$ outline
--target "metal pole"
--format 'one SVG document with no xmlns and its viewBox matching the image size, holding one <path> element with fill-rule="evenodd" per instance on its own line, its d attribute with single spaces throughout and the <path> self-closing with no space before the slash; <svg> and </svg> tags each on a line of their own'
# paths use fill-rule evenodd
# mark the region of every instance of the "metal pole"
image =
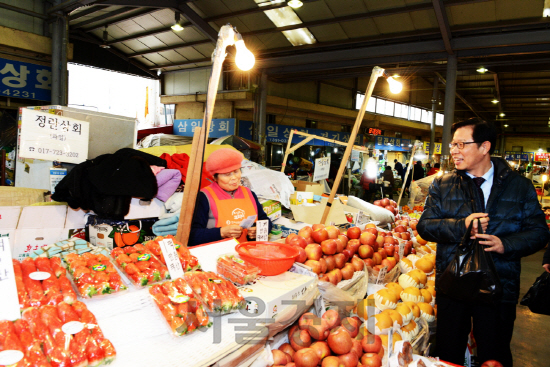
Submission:
<svg viewBox="0 0 550 367">
<path fill-rule="evenodd" d="M 59 95 L 60 97 L 60 86 L 61 72 L 60 68 L 61 62 L 61 56 L 60 52 L 61 46 L 61 34 L 60 36 L 61 29 L 59 26 L 60 21 L 59 17 L 55 16 L 55 19 L 52 23 L 52 78 L 51 101 L 51 105 L 56 105 L 60 104 Z"/>
<path fill-rule="evenodd" d="M 429 161 L 433 163 L 433 159 L 435 148 L 435 136 L 436 122 L 436 118 L 437 114 L 436 113 L 438 97 L 438 86 L 439 78 L 435 75 L 434 80 L 432 99 L 432 112 L 431 133 L 430 137 L 429 156 Z"/>
<path fill-rule="evenodd" d="M 267 111 L 267 85 L 268 81 L 267 74 L 264 69 L 261 74 L 260 81 L 260 88 L 259 109 L 258 113 L 259 115 L 257 133 L 257 142 L 261 145 L 262 149 L 262 155 L 259 163 L 265 166 L 266 155 L 265 146 L 266 123 Z"/>
<path fill-rule="evenodd" d="M 444 120 L 442 142 L 442 162 L 445 166 L 440 168 L 443 170 L 447 169 L 450 151 L 449 145 L 451 140 L 451 128 L 454 121 L 454 116 L 456 92 L 457 59 L 456 55 L 449 55 L 447 65 L 445 101 L 444 110 Z"/>
<path fill-rule="evenodd" d="M 64 106 L 68 106 L 68 80 L 67 59 L 68 37 L 68 18 L 66 14 L 64 14 L 59 18 L 60 38 L 60 68 L 59 100 L 59 104 Z"/>
</svg>

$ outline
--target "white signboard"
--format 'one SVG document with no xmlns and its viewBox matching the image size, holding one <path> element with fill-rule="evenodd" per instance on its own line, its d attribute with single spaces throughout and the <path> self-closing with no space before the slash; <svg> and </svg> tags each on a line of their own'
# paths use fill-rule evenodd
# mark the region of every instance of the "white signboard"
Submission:
<svg viewBox="0 0 550 367">
<path fill-rule="evenodd" d="M 267 220 L 260 220 L 256 222 L 256 241 L 268 241 L 269 229 L 269 221 Z"/>
<path fill-rule="evenodd" d="M 319 158 L 315 160 L 315 166 L 314 170 L 313 181 L 317 181 L 321 180 L 326 179 L 329 177 L 330 165 L 330 157 L 327 157 L 323 158 Z"/>
<path fill-rule="evenodd" d="M 164 239 L 159 242 L 161 249 L 163 255 L 170 274 L 171 279 L 174 280 L 178 278 L 183 277 L 184 273 L 178 254 L 172 239 Z"/>
<path fill-rule="evenodd" d="M 2 296 L 2 300 L 0 303 L 0 320 L 15 320 L 21 318 L 20 308 L 17 291 L 10 246 L 8 238 L 0 238 L 0 293 Z"/>
<path fill-rule="evenodd" d="M 22 114 L 21 119 L 20 152 L 19 156 L 23 158 L 28 158 L 73 163 L 77 164 L 85 161 L 88 157 L 89 127 L 89 122 L 52 114 L 38 110 L 22 109 Z"/>
<path fill-rule="evenodd" d="M 359 162 L 360 152 L 355 150 L 352 150 L 351 155 L 351 161 L 354 162 Z"/>
</svg>

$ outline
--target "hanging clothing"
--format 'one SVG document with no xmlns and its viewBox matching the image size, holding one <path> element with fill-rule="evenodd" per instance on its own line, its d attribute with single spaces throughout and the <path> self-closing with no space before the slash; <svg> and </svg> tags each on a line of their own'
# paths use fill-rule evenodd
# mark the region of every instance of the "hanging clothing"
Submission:
<svg viewBox="0 0 550 367">
<path fill-rule="evenodd" d="M 171 155 L 164 153 L 159 157 L 167 161 L 167 169 L 178 169 L 181 173 L 181 180 L 185 183 L 186 181 L 189 162 L 189 156 L 184 153 L 173 154 Z M 203 188 L 211 184 L 214 180 L 212 176 L 205 167 L 205 163 L 203 163 L 202 177 L 200 187 Z"/>
<path fill-rule="evenodd" d="M 181 182 L 181 178 L 182 176 L 180 170 L 170 169 L 163 169 L 156 174 L 156 178 L 158 187 L 158 192 L 156 198 L 164 202 L 170 198 L 176 191 Z"/>
</svg>

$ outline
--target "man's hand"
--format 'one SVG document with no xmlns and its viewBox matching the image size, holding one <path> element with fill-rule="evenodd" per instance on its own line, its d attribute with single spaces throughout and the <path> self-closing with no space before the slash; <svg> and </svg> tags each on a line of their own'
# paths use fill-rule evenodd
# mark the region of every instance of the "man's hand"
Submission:
<svg viewBox="0 0 550 367">
<path fill-rule="evenodd" d="M 474 213 L 465 218 L 465 224 L 466 228 L 468 228 L 471 222 L 474 221 L 471 232 L 471 238 L 473 239 L 478 232 L 478 223 L 477 218 L 479 218 L 482 226 L 483 232 L 486 232 L 489 220 L 490 220 L 487 213 Z"/>
<path fill-rule="evenodd" d="M 249 239 L 256 239 L 256 227 L 250 227 L 249 229 L 248 227 L 247 235 Z"/>
<path fill-rule="evenodd" d="M 239 238 L 242 234 L 243 228 L 237 225 L 228 225 L 230 226 L 221 227 L 220 231 L 222 238 Z"/>
<path fill-rule="evenodd" d="M 550 273 L 550 264 L 544 264 L 543 267 L 546 271 L 546 272 Z"/>
<path fill-rule="evenodd" d="M 485 251 L 490 252 L 496 252 L 500 254 L 504 254 L 504 247 L 501 241 L 497 236 L 486 234 L 476 234 L 475 237 L 480 239 L 484 239 L 484 241 L 479 241 L 479 243 L 488 247 L 484 249 Z"/>
</svg>

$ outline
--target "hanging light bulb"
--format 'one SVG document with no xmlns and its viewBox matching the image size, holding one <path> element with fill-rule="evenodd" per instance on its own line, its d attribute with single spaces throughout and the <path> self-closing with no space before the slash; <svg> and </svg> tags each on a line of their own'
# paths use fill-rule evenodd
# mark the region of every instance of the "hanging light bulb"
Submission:
<svg viewBox="0 0 550 367">
<path fill-rule="evenodd" d="M 395 94 L 399 93 L 401 92 L 403 87 L 401 83 L 395 80 L 395 79 L 384 72 L 383 75 L 386 79 L 389 85 L 390 89 L 391 92 Z"/>
<path fill-rule="evenodd" d="M 287 4 L 294 9 L 299 8 L 303 5 L 302 1 L 298 0 L 289 0 Z"/>
<path fill-rule="evenodd" d="M 107 49 L 111 47 L 107 44 L 108 40 L 108 35 L 107 26 L 105 26 L 103 33 L 103 38 L 102 36 L 103 42 L 100 46 L 102 48 Z"/>
<path fill-rule="evenodd" d="M 505 113 L 500 113 L 499 116 L 501 117 L 505 117 Z"/>
<path fill-rule="evenodd" d="M 338 148 L 335 147 L 334 149 L 334 153 L 337 153 L 338 152 Z"/>
<path fill-rule="evenodd" d="M 254 66 L 255 62 L 255 58 L 253 54 L 247 49 L 240 33 L 236 33 L 237 40 L 235 46 L 237 50 L 235 60 L 237 67 L 243 71 L 249 70 Z"/>
<path fill-rule="evenodd" d="M 175 21 L 174 25 L 171 26 L 171 29 L 178 32 L 183 30 L 184 29 L 182 25 L 181 24 L 181 15 L 179 12 L 175 12 Z"/>
<path fill-rule="evenodd" d="M 483 67 L 481 67 L 475 71 L 478 71 L 476 72 L 483 74 L 489 70 Z"/>
<path fill-rule="evenodd" d="M 494 104 L 500 103 L 499 102 L 499 100 L 495 99 L 494 98 L 491 102 Z"/>
</svg>

